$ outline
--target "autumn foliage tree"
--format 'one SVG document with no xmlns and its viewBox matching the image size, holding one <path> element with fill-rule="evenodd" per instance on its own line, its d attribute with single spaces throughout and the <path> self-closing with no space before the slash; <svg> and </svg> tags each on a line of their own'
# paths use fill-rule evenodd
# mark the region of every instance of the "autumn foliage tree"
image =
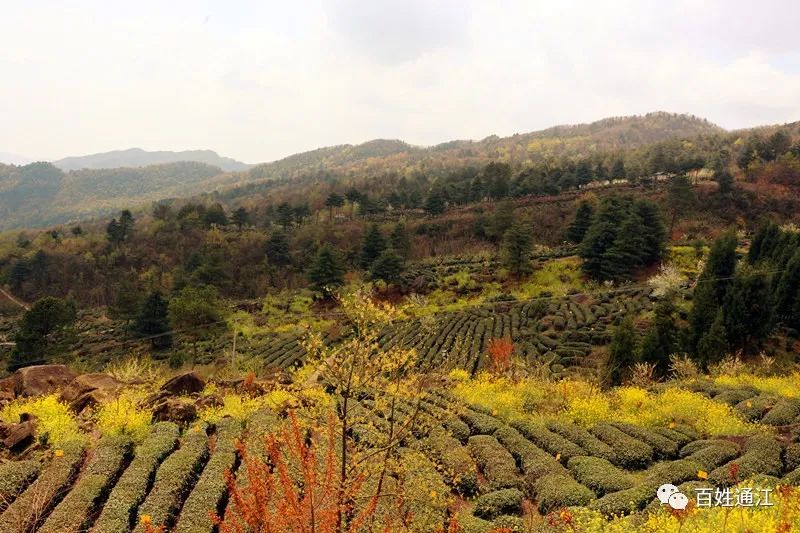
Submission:
<svg viewBox="0 0 800 533">
<path fill-rule="evenodd" d="M 510 369 L 512 360 L 511 360 L 514 348 L 513 342 L 508 338 L 492 339 L 488 344 L 488 353 L 490 361 L 490 368 L 492 373 L 497 374 L 501 374 Z"/>
<path fill-rule="evenodd" d="M 231 505 L 223 518 L 213 513 L 213 519 L 222 533 L 237 533 L 251 531 L 270 533 L 289 532 L 339 533 L 360 531 L 366 522 L 372 519 L 377 507 L 377 495 L 373 495 L 362 505 L 356 508 L 352 504 L 364 484 L 365 476 L 355 476 L 341 494 L 338 472 L 336 425 L 333 418 L 329 419 L 323 435 L 315 434 L 309 441 L 295 414 L 290 412 L 290 423 L 276 435 L 271 434 L 265 437 L 266 461 L 257 451 L 240 444 L 239 449 L 247 481 L 240 485 L 233 474 L 226 472 L 226 479 Z M 345 526 L 340 524 L 341 515 L 353 516 Z"/>
</svg>

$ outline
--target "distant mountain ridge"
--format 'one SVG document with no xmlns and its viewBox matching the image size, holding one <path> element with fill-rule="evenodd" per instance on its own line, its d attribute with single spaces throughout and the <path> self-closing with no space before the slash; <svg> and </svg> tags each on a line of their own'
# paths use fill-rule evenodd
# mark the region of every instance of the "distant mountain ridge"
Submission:
<svg viewBox="0 0 800 533">
<path fill-rule="evenodd" d="M 294 188 L 299 196 L 306 191 L 297 179 L 323 180 L 345 176 L 358 179 L 416 175 L 445 176 L 451 170 L 468 166 L 479 167 L 491 161 L 505 161 L 517 169 L 559 157 L 580 158 L 630 149 L 672 139 L 692 139 L 707 135 L 728 134 L 726 130 L 704 119 L 685 114 L 655 112 L 644 115 L 609 118 L 586 124 L 556 126 L 542 130 L 503 137 L 491 135 L 480 140 L 455 140 L 428 147 L 413 145 L 398 139 L 377 139 L 356 145 L 335 145 L 295 154 L 279 160 L 252 166 L 221 156 L 210 150 L 175 152 L 132 149 L 63 159 L 52 163 L 34 163 L 22 166 L 0 165 L 0 229 L 45 227 L 103 216 L 123 208 L 134 208 L 167 198 L 182 198 L 203 201 L 209 197 L 239 199 L 252 195 L 260 188 L 278 186 Z"/>
<path fill-rule="evenodd" d="M 131 148 L 124 150 L 118 150 L 81 156 L 69 157 L 53 161 L 54 165 L 64 171 L 86 169 L 107 169 L 125 167 L 142 167 L 161 164 L 181 162 L 196 162 L 218 167 L 225 171 L 243 171 L 252 166 L 231 158 L 221 156 L 211 150 L 163 151 L 147 151 L 140 148 Z"/>
</svg>

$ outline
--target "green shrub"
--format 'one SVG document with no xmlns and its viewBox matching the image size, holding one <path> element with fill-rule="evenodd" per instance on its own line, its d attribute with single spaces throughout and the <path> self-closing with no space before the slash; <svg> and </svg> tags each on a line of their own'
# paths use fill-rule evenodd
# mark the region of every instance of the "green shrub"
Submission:
<svg viewBox="0 0 800 533">
<path fill-rule="evenodd" d="M 719 467 L 712 471 L 709 476 L 709 482 L 718 485 L 728 485 L 733 484 L 738 480 L 748 479 L 758 474 L 770 476 L 779 476 L 782 468 L 781 454 L 782 448 L 775 438 L 768 436 L 753 436 L 748 440 L 744 453 L 741 457 Z M 731 479 L 731 472 L 732 462 L 738 466 L 738 471 L 735 479 Z"/>
<path fill-rule="evenodd" d="M 482 519 L 491 520 L 501 515 L 510 514 L 521 514 L 522 510 L 523 493 L 517 489 L 509 488 L 488 493 L 477 498 L 474 510 L 474 515 Z"/>
<path fill-rule="evenodd" d="M 616 455 L 616 465 L 628 469 L 635 469 L 644 467 L 652 461 L 654 452 L 651 446 L 628 435 L 617 428 L 608 424 L 598 424 L 589 430 L 593 435 L 613 448 Z"/>
<path fill-rule="evenodd" d="M 607 494 L 600 498 L 589 503 L 588 507 L 601 513 L 608 516 L 620 516 L 636 512 L 644 508 L 653 497 L 658 486 L 654 487 L 644 484 L 637 485 L 629 489 Z"/>
<path fill-rule="evenodd" d="M 232 418 L 225 418 L 217 425 L 216 444 L 216 449 L 206 465 L 198 482 L 192 490 L 181 511 L 176 527 L 174 531 L 179 533 L 210 532 L 214 531 L 214 526 L 209 515 L 210 510 L 221 514 L 227 492 L 226 481 L 224 476 L 225 472 L 233 469 L 237 458 L 235 443 L 242 431 L 242 423 Z"/>
<path fill-rule="evenodd" d="M 510 515 L 502 515 L 493 520 L 492 525 L 492 529 L 497 530 L 510 531 L 514 533 L 527 531 L 527 527 L 525 521 L 522 517 Z"/>
<path fill-rule="evenodd" d="M 451 434 L 455 438 L 464 444 L 470 436 L 470 429 L 468 425 L 457 417 L 450 416 L 442 420 L 442 424 Z"/>
<path fill-rule="evenodd" d="M 714 398 L 714 400 L 724 403 L 732 407 L 741 402 L 751 398 L 757 395 L 757 392 L 749 389 L 730 389 L 717 394 Z"/>
<path fill-rule="evenodd" d="M 618 429 L 637 440 L 645 443 L 651 447 L 655 453 L 657 459 L 667 459 L 676 457 L 678 454 L 678 446 L 676 442 L 651 430 L 627 423 L 616 422 L 611 424 Z"/>
<path fill-rule="evenodd" d="M 491 491 L 506 488 L 521 488 L 521 481 L 517 471 L 516 462 L 508 450 L 501 445 L 495 437 L 488 435 L 477 435 L 469 438 L 468 448 L 476 463 L 486 479 L 486 490 Z"/>
<path fill-rule="evenodd" d="M 796 468 L 788 473 L 781 479 L 781 483 L 785 485 L 789 485 L 796 486 L 800 485 L 800 468 Z"/>
<path fill-rule="evenodd" d="M 49 464 L 44 468 L 39 476 L 5 511 L 0 517 L 0 530 L 4 533 L 21 533 L 34 530 L 38 527 L 38 523 L 51 507 L 58 504 L 66 489 L 71 484 L 78 472 L 84 456 L 84 442 L 80 441 L 66 441 L 62 443 L 60 448 L 55 451 Z"/>
<path fill-rule="evenodd" d="M 21 460 L 19 461 L 11 461 L 0 464 L 0 513 L 2 513 L 24 490 L 36 477 L 40 473 L 41 465 L 38 461 L 32 460 Z"/>
<path fill-rule="evenodd" d="M 469 427 L 471 435 L 482 435 L 480 434 L 491 435 L 503 424 L 500 420 L 490 415 L 467 409 L 460 415 L 463 420 Z"/>
<path fill-rule="evenodd" d="M 791 424 L 798 415 L 800 415 L 800 404 L 797 400 L 791 399 L 780 399 L 768 413 L 762 418 L 761 422 L 765 424 L 776 426 L 782 426 Z"/>
<path fill-rule="evenodd" d="M 679 449 L 693 441 L 693 439 L 684 433 L 667 428 L 651 428 L 651 431 L 660 435 L 675 443 L 678 449 Z"/>
<path fill-rule="evenodd" d="M 687 456 L 685 458 L 698 464 L 702 470 L 709 471 L 733 459 L 739 455 L 739 448 L 735 443 L 728 441 L 717 441 Z"/>
<path fill-rule="evenodd" d="M 151 480 L 162 460 L 173 451 L 177 443 L 179 432 L 178 426 L 169 422 L 161 422 L 153 425 L 149 435 L 134 451 L 134 458 L 117 482 L 112 490 L 94 527 L 94 531 L 126 531 L 130 530 L 134 512 L 145 498 L 149 480 Z"/>
<path fill-rule="evenodd" d="M 576 444 L 586 451 L 588 455 L 605 459 L 612 461 L 615 459 L 615 454 L 612 448 L 595 437 L 590 433 L 584 429 L 576 425 L 555 420 L 550 420 L 546 425 L 548 429 L 560 435 Z"/>
<path fill-rule="evenodd" d="M 457 520 L 459 527 L 459 533 L 486 533 L 494 529 L 493 522 L 479 518 L 468 512 L 462 512 L 457 515 Z"/>
<path fill-rule="evenodd" d="M 616 467 L 607 460 L 599 457 L 579 456 L 570 459 L 567 466 L 574 476 L 577 481 L 593 490 L 599 496 L 612 492 L 627 489 L 633 486 L 633 482 L 630 475 Z"/>
<path fill-rule="evenodd" d="M 541 513 L 545 513 L 566 507 L 575 506 L 584 506 L 594 499 L 595 495 L 590 489 L 576 481 L 570 476 L 559 474 L 546 474 L 534 482 L 534 489 L 538 503 L 538 507 Z"/>
<path fill-rule="evenodd" d="M 542 424 L 534 422 L 530 420 L 516 420 L 511 425 L 520 432 L 525 437 L 541 448 L 545 450 L 554 456 L 560 456 L 561 461 L 565 463 L 572 457 L 586 455 L 586 451 L 578 445 L 551 431 Z"/>
<path fill-rule="evenodd" d="M 427 453 L 437 464 L 447 482 L 463 495 L 474 495 L 478 489 L 477 471 L 475 464 L 465 448 L 443 428 L 439 427 L 433 429 L 429 437 L 417 441 L 415 445 Z"/>
<path fill-rule="evenodd" d="M 529 478 L 535 479 L 547 473 L 567 473 L 563 465 L 551 455 L 534 444 L 511 426 L 503 426 L 495 432 L 495 437 L 513 456 L 520 470 Z"/>
<path fill-rule="evenodd" d="M 92 513 L 99 501 L 114 482 L 119 472 L 124 466 L 131 451 L 132 441 L 129 436 L 117 435 L 108 435 L 103 438 L 89 460 L 87 465 L 79 479 L 52 513 L 39 531 L 46 533 L 61 533 L 85 531 L 89 526 Z"/>
<path fill-rule="evenodd" d="M 699 439 L 691 442 L 682 447 L 679 453 L 679 457 L 683 458 L 693 454 L 700 450 L 715 444 L 730 442 L 722 439 Z"/>
<path fill-rule="evenodd" d="M 403 467 L 400 472 L 404 496 L 403 500 L 406 507 L 411 511 L 412 517 L 411 530 L 416 531 L 434 531 L 440 528 L 444 521 L 450 494 L 450 490 L 442 479 L 434 464 L 422 453 L 406 448 L 400 448 L 398 452 Z"/>
<path fill-rule="evenodd" d="M 786 447 L 784 454 L 784 458 L 785 468 L 786 471 L 792 471 L 800 467 L 800 443 L 792 443 Z"/>
<path fill-rule="evenodd" d="M 758 421 L 777 403 L 777 399 L 775 396 L 767 395 L 760 395 L 749 399 L 744 400 L 735 405 L 734 409 L 740 413 L 748 421 Z"/>
<path fill-rule="evenodd" d="M 208 457 L 208 445 L 207 426 L 204 422 L 188 427 L 182 439 L 181 445 L 176 451 L 166 458 L 157 471 L 153 487 L 138 510 L 139 523 L 143 516 L 149 516 L 153 525 L 165 525 L 169 527 L 174 519 L 174 514 L 178 508 L 184 495 L 194 484 Z"/>
</svg>

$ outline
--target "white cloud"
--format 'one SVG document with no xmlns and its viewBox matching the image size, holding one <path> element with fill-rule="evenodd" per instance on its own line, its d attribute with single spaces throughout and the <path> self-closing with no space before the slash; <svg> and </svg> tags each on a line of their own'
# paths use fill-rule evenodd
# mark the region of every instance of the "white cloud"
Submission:
<svg viewBox="0 0 800 533">
<path fill-rule="evenodd" d="M 155 149 L 209 148 L 249 162 L 268 160 L 320 146 L 390 136 L 419 144 L 528 131 L 557 124 L 660 109 L 698 114 L 729 128 L 800 119 L 800 59 L 793 42 L 793 24 L 800 8 L 795 2 L 762 1 L 756 9 L 744 1 L 619 2 L 532 2 L 320 0 L 313 3 L 208 2 L 132 3 L 83 2 L 75 6 L 19 2 L 0 8 L 0 52 L 2 119 L 0 150 L 36 157 L 52 158 L 133 146 Z"/>
</svg>

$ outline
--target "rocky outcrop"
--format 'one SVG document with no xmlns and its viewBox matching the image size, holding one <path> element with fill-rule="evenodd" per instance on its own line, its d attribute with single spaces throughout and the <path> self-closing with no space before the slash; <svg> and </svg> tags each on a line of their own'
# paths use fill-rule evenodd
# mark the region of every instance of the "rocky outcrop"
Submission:
<svg viewBox="0 0 800 533">
<path fill-rule="evenodd" d="M 71 381 L 64 389 L 61 394 L 62 400 L 69 403 L 74 401 L 84 394 L 98 390 L 108 393 L 115 393 L 124 385 L 112 376 L 107 374 L 97 373 L 79 375 Z"/>
<path fill-rule="evenodd" d="M 22 368 L 18 370 L 13 374 L 15 395 L 27 397 L 47 394 L 52 392 L 67 385 L 76 378 L 77 374 L 64 365 L 37 365 Z"/>
<path fill-rule="evenodd" d="M 16 424 L 7 424 L 2 428 L 3 446 L 13 451 L 20 451 L 24 449 L 33 442 L 36 430 L 36 425 L 37 421 L 35 417 L 26 413 L 20 414 L 20 422 Z"/>
<path fill-rule="evenodd" d="M 191 403 L 184 402 L 180 400 L 172 398 L 166 398 L 155 405 L 153 409 L 153 416 L 156 421 L 169 421 L 181 424 L 185 424 L 196 419 L 197 415 L 197 408 Z"/>
<path fill-rule="evenodd" d="M 200 392 L 205 388 L 206 382 L 198 373 L 193 371 L 177 375 L 169 380 L 161 387 L 161 391 L 174 395 L 186 395 Z"/>
</svg>

